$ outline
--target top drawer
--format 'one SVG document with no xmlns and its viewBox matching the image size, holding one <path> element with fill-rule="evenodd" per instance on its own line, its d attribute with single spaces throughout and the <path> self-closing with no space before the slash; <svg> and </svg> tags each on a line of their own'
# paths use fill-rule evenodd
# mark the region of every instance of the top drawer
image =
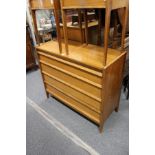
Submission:
<svg viewBox="0 0 155 155">
<path fill-rule="evenodd" d="M 47 65 L 48 62 L 48 64 L 58 68 L 58 69 L 62 69 L 66 71 L 81 77 L 82 78 L 83 78 L 90 81 L 90 82 L 94 84 L 92 85 L 96 85 L 100 87 L 101 87 L 102 82 L 101 78 L 102 80 L 102 73 L 97 71 L 95 71 L 91 69 L 75 64 L 72 63 L 59 58 L 54 57 L 50 55 L 42 53 L 43 52 L 38 52 L 39 54 L 39 61 L 43 63 L 44 61 Z"/>
</svg>

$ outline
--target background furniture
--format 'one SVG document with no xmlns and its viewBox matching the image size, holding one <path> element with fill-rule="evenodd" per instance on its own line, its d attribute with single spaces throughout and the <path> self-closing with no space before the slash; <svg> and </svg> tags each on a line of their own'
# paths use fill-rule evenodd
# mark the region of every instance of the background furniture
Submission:
<svg viewBox="0 0 155 155">
<path fill-rule="evenodd" d="M 33 52 L 32 39 L 30 37 L 30 30 L 28 25 L 26 25 L 26 69 L 34 69 L 32 68 L 36 69 L 37 67 L 35 60 L 34 53 Z"/>
<path fill-rule="evenodd" d="M 96 19 L 96 15 L 95 12 L 88 12 L 87 15 L 88 21 L 94 21 L 92 20 Z M 73 14 L 72 17 L 72 25 L 74 25 L 74 24 L 79 22 L 79 21 L 78 17 L 79 18 L 78 14 Z M 84 20 L 83 14 L 82 13 L 82 23 Z"/>
<path fill-rule="evenodd" d="M 81 30 L 78 24 L 76 25 L 72 25 L 72 22 L 68 22 L 67 24 L 67 28 L 68 38 L 69 40 L 81 42 L 85 42 L 85 26 L 83 22 L 82 24 L 82 32 L 81 31 Z M 93 37 L 96 37 L 92 35 L 96 32 L 97 32 L 98 26 L 98 21 L 92 21 L 88 23 L 88 28 L 89 34 L 88 32 L 89 37 L 87 38 L 89 38 L 88 42 L 90 43 L 94 42 L 92 41 L 93 39 Z M 63 28 L 63 24 L 60 25 L 61 31 L 61 37 L 64 38 Z M 82 34 L 81 36 L 81 32 Z"/>
</svg>

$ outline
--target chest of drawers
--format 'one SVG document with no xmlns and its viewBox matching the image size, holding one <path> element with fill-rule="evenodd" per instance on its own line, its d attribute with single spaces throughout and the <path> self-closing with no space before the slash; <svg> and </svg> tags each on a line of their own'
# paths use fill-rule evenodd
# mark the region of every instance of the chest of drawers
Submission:
<svg viewBox="0 0 155 155">
<path fill-rule="evenodd" d="M 57 98 L 65 104 L 86 117 L 97 124 L 102 128 L 105 121 L 108 117 L 113 111 L 118 109 L 122 76 L 123 66 L 125 58 L 126 53 L 124 52 L 122 53 L 114 50 L 108 51 L 108 62 L 106 66 L 102 66 L 103 52 L 98 48 L 102 48 L 94 45 L 82 46 L 78 44 L 73 43 L 70 49 L 70 56 L 63 55 L 57 54 L 58 47 L 56 42 L 52 41 L 37 47 L 37 51 L 42 75 L 46 92 Z M 93 53 L 94 49 L 98 51 Z"/>
</svg>

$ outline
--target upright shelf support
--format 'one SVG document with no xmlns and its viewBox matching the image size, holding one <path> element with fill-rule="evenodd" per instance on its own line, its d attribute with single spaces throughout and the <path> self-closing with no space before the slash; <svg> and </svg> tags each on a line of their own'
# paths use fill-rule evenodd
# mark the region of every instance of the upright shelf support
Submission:
<svg viewBox="0 0 155 155">
<path fill-rule="evenodd" d="M 36 19 L 35 10 L 31 10 L 30 12 L 31 12 L 34 26 L 34 31 L 36 39 L 37 44 L 40 45 L 40 42 L 38 32 Z"/>
<path fill-rule="evenodd" d="M 60 23 L 59 18 L 61 9 L 60 5 L 60 1 L 58 0 L 53 0 L 54 9 L 54 13 L 56 25 L 57 37 L 59 47 L 59 51 L 61 55 L 62 53 L 62 45 L 61 36 L 60 27 Z"/>
<path fill-rule="evenodd" d="M 115 9 L 114 16 L 114 29 L 112 41 L 112 48 L 116 48 L 117 47 L 115 39 L 116 39 L 117 35 L 117 29 L 118 31 L 117 27 L 118 23 L 117 17 L 117 13 Z"/>
<path fill-rule="evenodd" d="M 66 54 L 69 55 L 68 44 L 68 38 L 67 27 L 67 23 L 66 19 L 67 21 L 66 16 L 66 11 L 68 10 L 63 10 L 62 8 L 62 14 L 63 28 L 64 36 L 65 48 Z"/>
<path fill-rule="evenodd" d="M 98 32 L 97 45 L 101 45 L 101 9 L 99 9 L 98 12 Z"/>
<path fill-rule="evenodd" d="M 82 24 L 82 20 L 81 9 L 76 10 L 78 11 L 78 20 L 80 31 L 81 35 L 80 33 L 81 37 L 81 42 L 83 45 L 84 40 L 83 42 L 83 37 Z"/>
<path fill-rule="evenodd" d="M 125 40 L 125 37 L 127 24 L 128 14 L 128 3 L 127 6 L 123 8 L 124 12 L 123 20 L 122 27 L 122 31 L 121 44 L 121 49 L 123 52 L 124 48 L 125 42 L 124 44 Z"/>
<path fill-rule="evenodd" d="M 111 0 L 108 0 L 106 5 L 105 18 L 105 25 L 104 40 L 104 56 L 103 65 L 106 65 L 107 57 L 108 43 L 108 38 L 109 34 L 110 24 L 111 10 Z"/>
<path fill-rule="evenodd" d="M 84 9 L 84 16 L 85 30 L 85 37 L 86 43 L 88 46 L 88 24 L 87 13 L 87 9 Z"/>
</svg>

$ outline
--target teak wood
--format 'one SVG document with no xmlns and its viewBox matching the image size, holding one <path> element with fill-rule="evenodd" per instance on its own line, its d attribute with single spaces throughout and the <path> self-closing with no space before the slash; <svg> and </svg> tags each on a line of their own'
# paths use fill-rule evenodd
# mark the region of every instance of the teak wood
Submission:
<svg viewBox="0 0 155 155">
<path fill-rule="evenodd" d="M 112 111 L 118 108 L 121 83 L 121 79 L 123 72 L 123 68 L 126 52 L 122 52 L 117 50 L 111 49 L 108 50 L 107 59 L 107 64 L 105 67 L 102 62 L 104 58 L 103 48 L 95 45 L 83 45 L 79 42 L 69 42 L 70 46 L 70 51 L 69 55 L 60 55 L 58 45 L 55 41 L 51 41 L 41 45 L 37 47 L 38 55 L 41 66 L 41 70 L 46 89 L 46 91 L 54 96 L 63 102 L 63 103 L 77 111 L 91 120 L 100 126 L 100 131 L 102 131 L 104 122 L 108 117 Z M 65 45 L 66 44 L 62 43 L 62 52 L 65 53 Z"/>
<path fill-rule="evenodd" d="M 61 42 L 62 49 L 61 53 L 59 48 L 60 40 L 58 45 L 56 41 L 52 41 L 38 45 L 36 48 L 38 55 L 39 62 L 45 88 L 47 94 L 50 94 L 58 99 L 71 108 L 80 113 L 92 121 L 99 125 L 100 132 L 102 132 L 104 123 L 111 113 L 118 110 L 119 104 L 121 85 L 123 72 L 124 62 L 126 57 L 126 53 L 127 52 L 123 51 L 125 34 L 128 5 L 128 0 L 65 0 L 61 0 L 61 8 L 63 24 L 64 34 L 64 41 Z M 68 41 L 67 25 L 66 18 L 68 9 L 81 9 L 86 10 L 90 8 L 106 9 L 105 27 L 104 40 L 104 47 L 88 44 L 81 44 L 80 42 Z M 110 20 L 111 10 L 120 8 L 124 8 L 125 14 L 123 20 L 122 45 L 122 51 L 117 50 L 108 48 L 108 39 Z M 87 29 L 87 14 L 85 13 L 85 28 L 86 35 L 88 34 Z M 100 32 L 100 26 L 99 29 Z"/>
</svg>

